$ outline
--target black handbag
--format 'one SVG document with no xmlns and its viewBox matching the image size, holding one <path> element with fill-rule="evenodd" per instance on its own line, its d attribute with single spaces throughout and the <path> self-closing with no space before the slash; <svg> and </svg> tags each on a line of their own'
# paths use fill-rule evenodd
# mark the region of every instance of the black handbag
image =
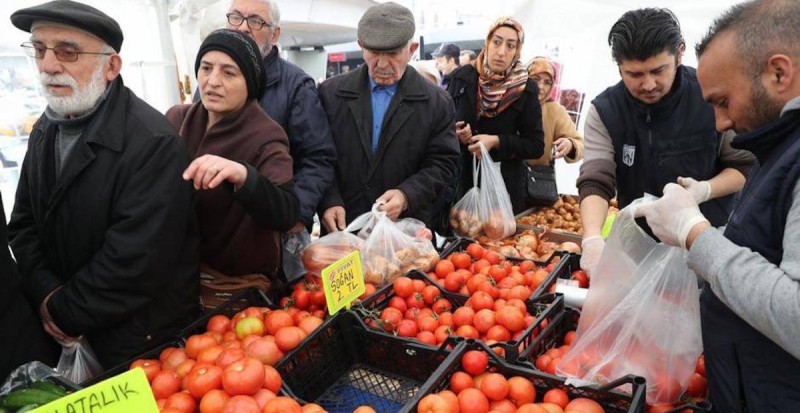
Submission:
<svg viewBox="0 0 800 413">
<path fill-rule="evenodd" d="M 542 206 L 550 206 L 556 202 L 558 198 L 558 192 L 556 184 L 555 170 L 553 165 L 541 166 L 532 166 L 523 161 L 525 173 L 527 199 L 527 203 L 531 205 Z"/>
</svg>

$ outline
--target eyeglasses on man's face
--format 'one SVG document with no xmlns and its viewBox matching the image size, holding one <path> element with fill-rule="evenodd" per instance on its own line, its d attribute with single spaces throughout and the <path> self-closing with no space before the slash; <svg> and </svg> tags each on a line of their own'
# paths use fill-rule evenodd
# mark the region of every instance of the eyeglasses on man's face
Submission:
<svg viewBox="0 0 800 413">
<path fill-rule="evenodd" d="M 48 50 L 52 50 L 57 60 L 64 62 L 76 62 L 81 54 L 100 55 L 111 55 L 114 53 L 106 52 L 91 52 L 81 51 L 74 46 L 66 45 L 59 45 L 51 48 L 47 47 L 40 43 L 31 42 L 27 42 L 20 45 L 28 56 L 38 59 L 43 59 L 47 51 Z"/>
<path fill-rule="evenodd" d="M 229 24 L 233 26 L 238 27 L 242 25 L 246 19 L 248 27 L 252 30 L 261 30 L 264 26 L 268 27 L 272 27 L 272 24 L 268 22 L 257 16 L 245 17 L 238 13 L 233 12 L 226 15 Z"/>
</svg>

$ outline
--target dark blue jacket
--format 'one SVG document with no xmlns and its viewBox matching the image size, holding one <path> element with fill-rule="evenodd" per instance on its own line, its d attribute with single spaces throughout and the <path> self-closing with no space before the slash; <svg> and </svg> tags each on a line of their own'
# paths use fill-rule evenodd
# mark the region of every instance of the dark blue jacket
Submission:
<svg viewBox="0 0 800 413">
<path fill-rule="evenodd" d="M 715 130 L 714 111 L 703 98 L 694 68 L 679 66 L 672 89 L 661 101 L 651 105 L 647 105 L 633 97 L 622 82 L 605 90 L 593 102 L 612 140 L 615 154 L 617 193 L 620 209 L 626 206 L 646 192 L 660 197 L 664 186 L 682 176 L 702 180 L 713 178 L 724 168 L 718 157 L 721 135 Z M 700 205 L 700 209 L 714 227 L 724 225 L 728 217 L 732 195 L 710 200 Z"/>
<path fill-rule="evenodd" d="M 300 219 L 306 225 L 312 224 L 313 216 L 324 194 L 333 182 L 336 150 L 328 121 L 321 105 L 314 80 L 297 66 L 280 58 L 277 47 L 274 47 L 265 59 L 267 79 L 265 94 L 260 101 L 261 106 L 267 114 L 281 126 L 287 134 L 290 142 L 290 152 L 293 162 L 295 192 L 300 202 Z"/>
</svg>

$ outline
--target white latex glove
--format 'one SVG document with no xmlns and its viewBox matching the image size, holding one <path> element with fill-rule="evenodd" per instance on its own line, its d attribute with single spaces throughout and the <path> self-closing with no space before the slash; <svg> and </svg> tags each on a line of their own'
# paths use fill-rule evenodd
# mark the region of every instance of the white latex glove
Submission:
<svg viewBox="0 0 800 413">
<path fill-rule="evenodd" d="M 700 211 L 696 201 L 688 190 L 681 186 L 670 182 L 664 187 L 663 196 L 657 200 L 641 204 L 635 211 L 635 217 L 645 217 L 654 234 L 665 244 L 686 248 L 686 240 L 691 230 L 696 224 L 707 221 Z"/>
<path fill-rule="evenodd" d="M 678 177 L 677 182 L 690 193 L 695 201 L 698 205 L 709 200 L 711 197 L 711 188 L 708 181 L 698 181 L 689 177 Z"/>
<path fill-rule="evenodd" d="M 601 236 L 597 235 L 582 239 L 582 253 L 580 262 L 581 268 L 585 270 L 588 276 L 591 278 L 596 268 L 605 246 L 605 242 Z"/>
</svg>

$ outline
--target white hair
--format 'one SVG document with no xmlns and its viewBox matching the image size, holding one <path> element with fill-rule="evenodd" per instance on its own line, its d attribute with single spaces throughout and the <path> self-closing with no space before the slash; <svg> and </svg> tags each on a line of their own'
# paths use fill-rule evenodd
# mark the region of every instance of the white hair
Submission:
<svg viewBox="0 0 800 413">
<path fill-rule="evenodd" d="M 269 18 L 271 22 L 273 29 L 279 27 L 280 27 L 280 11 L 277 2 L 273 0 L 256 0 L 258 1 L 266 5 L 267 5 L 269 13 Z M 228 5 L 229 10 L 233 4 L 235 0 L 231 0 Z"/>
<path fill-rule="evenodd" d="M 408 63 L 418 72 L 422 75 L 428 75 L 433 77 L 436 81 L 437 85 L 441 84 L 441 76 L 439 72 L 435 67 L 435 62 L 431 61 L 412 61 Z"/>
</svg>

